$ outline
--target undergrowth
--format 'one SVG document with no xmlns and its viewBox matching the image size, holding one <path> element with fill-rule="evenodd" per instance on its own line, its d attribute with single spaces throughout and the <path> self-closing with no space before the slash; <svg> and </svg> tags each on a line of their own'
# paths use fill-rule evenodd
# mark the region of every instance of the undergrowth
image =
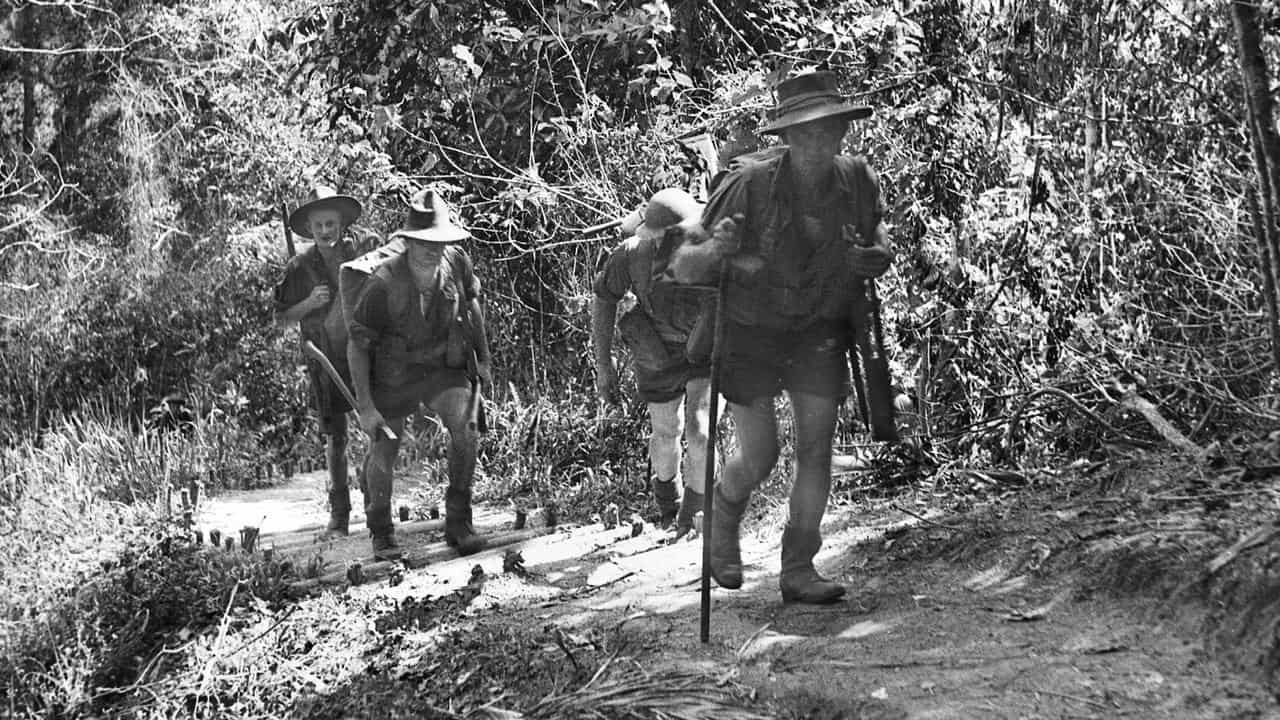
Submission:
<svg viewBox="0 0 1280 720">
<path fill-rule="evenodd" d="M 84 414 L 54 422 L 37 444 L 29 443 L 0 450 L 0 712 L 16 716 L 56 716 L 86 712 L 156 667 L 157 653 L 174 639 L 216 623 L 230 605 L 246 603 L 250 597 L 279 599 L 290 569 L 257 563 L 243 555 L 201 551 L 182 527 L 177 490 L 213 474 L 214 483 L 247 475 L 241 460 L 255 456 L 255 440 L 212 418 L 197 419 L 182 432 L 155 433 L 137 430 L 108 414 Z"/>
<path fill-rule="evenodd" d="M 647 479 L 647 450 L 648 420 L 642 403 L 630 402 L 601 413 L 594 403 L 571 397 L 559 401 L 540 396 L 524 404 L 514 392 L 510 400 L 502 405 L 489 404 L 489 432 L 481 437 L 474 488 L 478 502 L 531 509 L 553 506 L 558 518 L 572 522 L 587 521 L 611 502 L 617 504 L 624 517 L 633 512 L 646 516 L 653 511 Z M 428 505 L 440 503 L 447 483 L 447 433 L 431 418 L 414 418 L 401 446 L 400 461 L 407 465 L 420 462 L 424 472 L 435 479 L 424 496 L 414 500 Z M 357 457 L 364 440 L 354 442 Z"/>
</svg>

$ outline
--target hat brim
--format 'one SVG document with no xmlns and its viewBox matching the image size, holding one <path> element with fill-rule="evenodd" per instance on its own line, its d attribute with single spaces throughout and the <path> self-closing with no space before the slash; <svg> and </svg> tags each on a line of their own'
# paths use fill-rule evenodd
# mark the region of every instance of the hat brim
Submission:
<svg viewBox="0 0 1280 720">
<path fill-rule="evenodd" d="M 786 128 L 805 123 L 829 117 L 838 116 L 843 117 L 848 120 L 857 120 L 864 119 L 873 114 L 873 108 L 869 106 L 856 105 L 851 103 L 843 103 L 836 105 L 822 105 L 785 114 L 771 121 L 758 131 L 762 134 L 775 134 Z"/>
<path fill-rule="evenodd" d="M 449 244 L 458 242 L 472 237 L 468 231 L 456 225 L 448 225 L 414 230 L 401 229 L 394 232 L 391 238 L 402 237 L 407 239 L 442 244 Z"/>
<path fill-rule="evenodd" d="M 301 237 L 310 239 L 312 236 L 307 223 L 308 216 L 312 211 L 332 209 L 337 210 L 342 218 L 344 227 L 352 224 L 362 215 L 362 205 L 353 197 L 342 195 L 335 195 L 306 203 L 300 206 L 290 214 L 288 223 L 293 232 Z"/>
</svg>

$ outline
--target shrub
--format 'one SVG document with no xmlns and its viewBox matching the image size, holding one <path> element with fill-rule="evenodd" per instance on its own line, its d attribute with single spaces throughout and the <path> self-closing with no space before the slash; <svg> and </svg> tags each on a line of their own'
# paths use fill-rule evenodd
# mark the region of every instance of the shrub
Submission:
<svg viewBox="0 0 1280 720">
<path fill-rule="evenodd" d="M 28 444 L 0 451 L 0 707 L 35 716 L 75 714 L 92 709 L 116 688 L 131 684 L 165 643 L 219 620 L 231 605 L 245 605 L 251 597 L 278 599 L 288 576 L 284 567 L 254 563 L 245 556 L 200 550 L 167 510 L 165 490 L 204 475 L 203 469 L 231 455 L 248 453 L 250 448 L 219 446 L 210 442 L 222 432 L 214 421 L 199 418 L 189 438 L 141 433 L 100 410 L 53 422 L 39 447 Z"/>
</svg>

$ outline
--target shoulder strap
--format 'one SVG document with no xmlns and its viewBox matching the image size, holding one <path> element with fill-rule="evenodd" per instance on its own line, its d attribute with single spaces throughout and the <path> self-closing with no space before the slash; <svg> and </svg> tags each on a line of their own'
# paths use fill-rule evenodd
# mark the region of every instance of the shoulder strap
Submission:
<svg viewBox="0 0 1280 720">
<path fill-rule="evenodd" d="M 469 289 L 465 286 L 470 264 L 467 257 L 463 251 L 455 245 L 446 246 L 443 260 L 448 263 L 450 276 L 464 296 Z"/>
<path fill-rule="evenodd" d="M 623 242 L 623 248 L 627 255 L 629 263 L 628 270 L 632 283 L 633 293 L 646 313 L 652 315 L 653 309 L 650 299 L 653 288 L 654 256 L 654 246 L 652 242 L 645 241 L 637 236 L 633 236 Z"/>
</svg>

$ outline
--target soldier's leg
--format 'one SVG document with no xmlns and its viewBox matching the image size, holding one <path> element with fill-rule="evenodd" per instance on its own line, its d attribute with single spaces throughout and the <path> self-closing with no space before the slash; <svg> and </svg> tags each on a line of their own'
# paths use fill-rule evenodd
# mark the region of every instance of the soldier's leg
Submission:
<svg viewBox="0 0 1280 720">
<path fill-rule="evenodd" d="M 392 508 L 393 472 L 404 427 L 404 417 L 386 418 L 386 424 L 398 438 L 392 441 L 380 432 L 370 440 L 369 453 L 364 464 L 363 488 L 367 526 L 371 533 L 374 553 L 378 558 L 389 559 L 399 557 L 400 551 L 395 539 L 391 508 Z"/>
<path fill-rule="evenodd" d="M 449 484 L 445 494 L 446 518 L 445 538 L 447 543 L 456 548 L 461 555 L 469 555 L 484 548 L 484 540 L 475 533 L 472 522 L 471 491 L 478 448 L 478 432 L 470 425 L 471 388 L 462 371 L 442 371 L 433 378 L 433 390 L 427 404 L 440 418 L 450 434 L 448 457 Z"/>
<path fill-rule="evenodd" d="M 795 478 L 791 494 L 788 522 L 783 535 L 780 586 L 784 600 L 812 603 L 834 602 L 844 595 L 845 587 L 819 576 L 812 561 L 822 543 L 820 529 L 831 485 L 831 451 L 838 406 L 851 390 L 844 327 L 821 324 L 794 336 L 783 382 L 790 396 L 795 418 Z"/>
<path fill-rule="evenodd" d="M 679 469 L 681 452 L 680 443 L 681 397 L 661 402 L 648 402 L 647 406 L 651 427 L 648 450 L 653 477 L 649 479 L 659 511 L 659 527 L 666 528 L 675 520 L 678 510 L 678 490 L 675 480 Z"/>
<path fill-rule="evenodd" d="M 327 490 L 330 509 L 330 516 L 324 536 L 327 539 L 348 535 L 349 518 L 351 509 L 347 459 L 347 425 L 345 413 L 338 413 L 327 418 L 323 418 L 321 423 L 322 431 L 326 433 L 326 463 L 328 474 Z"/>
<path fill-rule="evenodd" d="M 649 479 L 659 511 L 659 527 L 668 528 L 677 517 L 679 490 L 676 479 L 679 472 L 681 455 L 680 434 L 682 419 L 682 401 L 689 372 L 687 364 L 678 362 L 657 367 L 648 367 L 638 361 L 635 370 L 638 395 L 647 403 L 651 424 L 651 433 L 649 441 L 649 456 L 653 477 Z M 685 351 L 681 343 L 669 343 L 666 348 L 667 357 L 681 357 Z"/>
<path fill-rule="evenodd" d="M 831 484 L 831 463 L 832 443 L 839 399 L 794 391 L 790 393 L 795 418 L 795 479 L 790 499 L 788 522 L 783 535 L 780 586 L 784 600 L 813 603 L 833 602 L 844 595 L 846 588 L 819 575 L 813 565 L 813 559 L 821 545 L 820 524 L 825 511 Z"/>
<path fill-rule="evenodd" d="M 686 448 L 682 472 L 684 487 L 684 492 L 676 522 L 676 540 L 693 530 L 695 516 L 704 506 L 704 491 L 707 456 L 708 424 L 710 393 L 710 381 L 708 377 L 694 377 L 687 381 L 684 398 L 684 437 Z"/>
<path fill-rule="evenodd" d="M 765 480 L 776 462 L 778 455 L 777 429 L 772 396 L 757 398 L 748 404 L 727 403 L 735 421 L 738 449 L 724 464 L 720 481 L 716 485 L 713 506 L 711 571 L 718 584 L 729 589 L 736 589 L 742 585 L 742 566 L 739 539 L 739 529 L 753 490 Z"/>
<path fill-rule="evenodd" d="M 737 448 L 733 455 L 727 459 L 722 469 L 722 476 L 717 485 L 718 494 L 733 502 L 744 501 L 766 479 L 777 461 L 779 452 L 773 397 L 760 397 L 747 404 L 727 403 L 734 420 L 737 439 Z"/>
<path fill-rule="evenodd" d="M 737 444 L 736 452 L 723 464 L 714 492 L 712 526 L 711 573 L 722 587 L 734 589 L 742 585 L 742 572 L 739 542 L 739 527 L 752 493 L 769 475 L 778 457 L 777 427 L 774 412 L 774 400 L 781 388 L 781 363 L 785 357 L 786 341 L 776 332 L 726 323 L 720 369 L 720 390 L 734 419 Z"/>
<path fill-rule="evenodd" d="M 710 393 L 710 381 L 708 377 L 691 378 L 687 383 L 684 401 L 684 437 L 686 448 L 686 455 L 682 473 L 685 487 L 702 494 L 704 488 L 706 472 Z"/>
</svg>

